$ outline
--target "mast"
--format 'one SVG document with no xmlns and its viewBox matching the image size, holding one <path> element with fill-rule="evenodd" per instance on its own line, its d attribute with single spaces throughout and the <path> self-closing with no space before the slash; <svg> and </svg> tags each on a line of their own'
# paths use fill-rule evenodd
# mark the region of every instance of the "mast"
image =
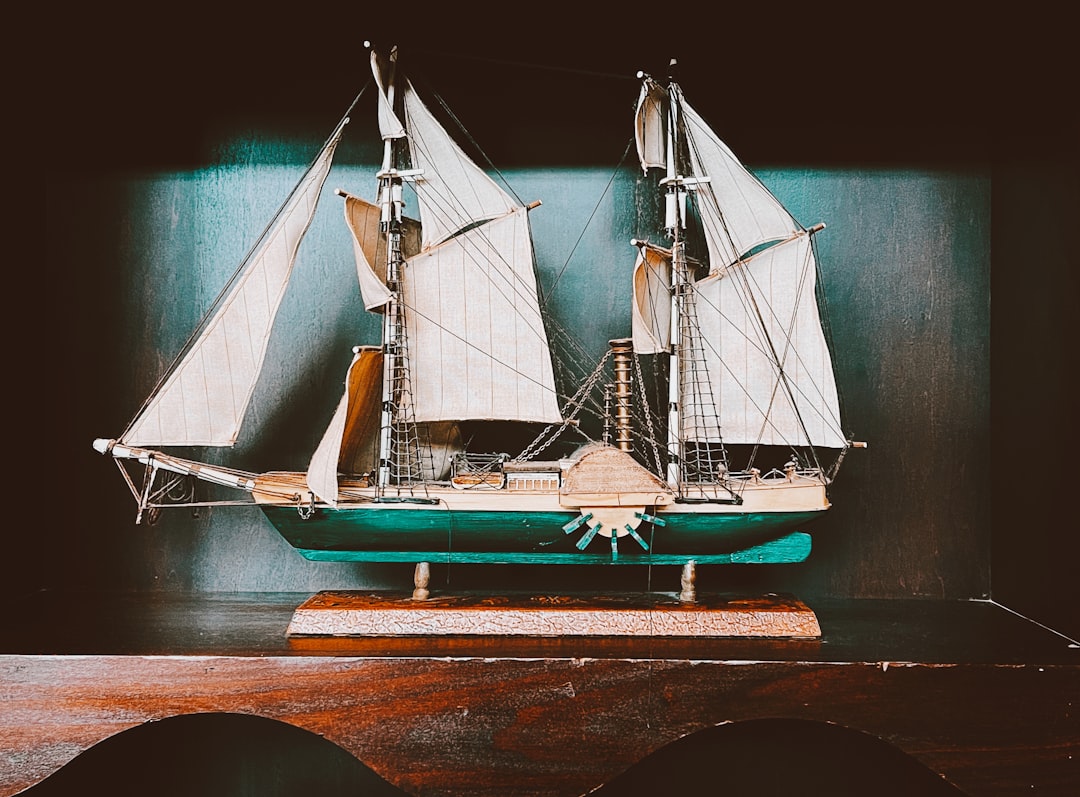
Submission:
<svg viewBox="0 0 1080 797">
<path fill-rule="evenodd" d="M 666 176 L 659 182 L 667 188 L 665 203 L 665 226 L 672 240 L 670 287 L 670 354 L 668 446 L 669 450 L 668 483 L 682 495 L 689 484 L 715 484 L 728 469 L 706 357 L 701 344 L 696 302 L 696 291 L 688 265 L 685 235 L 688 194 L 709 182 L 709 176 L 683 174 L 680 108 L 681 93 L 674 77 L 675 59 L 670 62 L 667 109 Z"/>
<path fill-rule="evenodd" d="M 681 483 L 682 435 L 680 411 L 681 391 L 681 380 L 680 357 L 682 346 L 681 299 L 686 283 L 685 259 L 681 231 L 684 225 L 685 191 L 681 185 L 676 162 L 677 106 L 669 92 L 666 144 L 666 175 L 659 184 L 666 185 L 665 208 L 665 227 L 672 239 L 672 260 L 670 294 L 670 335 L 667 445 L 669 454 L 667 479 L 670 486 L 678 492 Z M 675 63 L 674 58 L 670 63 L 672 73 Z"/>
<path fill-rule="evenodd" d="M 377 482 L 380 492 L 392 484 L 409 484 L 421 479 L 419 442 L 416 425 L 411 416 L 411 383 L 409 371 L 407 330 L 401 296 L 402 269 L 404 262 L 401 244 L 402 233 L 403 181 L 416 176 L 421 170 L 398 170 L 397 165 L 401 148 L 408 139 L 403 135 L 388 136 L 384 134 L 384 149 L 382 165 L 376 176 L 379 182 L 377 203 L 381 209 L 380 227 L 386 241 L 386 286 L 390 293 L 383 317 L 383 350 L 384 354 Z M 390 54 L 388 74 L 384 90 L 386 107 L 392 111 L 394 106 L 396 49 Z"/>
<path fill-rule="evenodd" d="M 668 356 L 667 482 L 682 500 L 738 503 L 743 479 L 729 470 L 727 443 L 748 447 L 752 459 L 760 446 L 845 448 L 849 444 L 839 428 L 839 405 L 831 356 L 817 306 L 815 253 L 811 237 L 820 227 L 803 228 L 771 192 L 739 160 L 686 99 L 674 77 L 675 60 L 671 60 L 666 87 L 644 73 L 634 119 L 637 154 L 644 173 L 656 167 L 664 170 L 658 185 L 665 193 L 665 233 L 671 249 L 631 240 L 639 249 L 633 273 L 632 329 L 634 353 Z M 694 247 L 699 246 L 709 269 L 700 269 Z M 688 216 L 691 212 L 699 228 L 689 234 Z"/>
</svg>

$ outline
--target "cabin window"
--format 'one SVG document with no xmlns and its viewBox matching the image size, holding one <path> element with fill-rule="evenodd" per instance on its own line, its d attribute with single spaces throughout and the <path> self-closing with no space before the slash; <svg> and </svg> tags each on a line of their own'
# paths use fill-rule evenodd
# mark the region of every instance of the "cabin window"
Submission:
<svg viewBox="0 0 1080 797">
<path fill-rule="evenodd" d="M 558 472 L 520 472 L 507 474 L 507 488 L 511 490 L 524 491 L 554 491 L 559 489 L 560 481 Z"/>
</svg>

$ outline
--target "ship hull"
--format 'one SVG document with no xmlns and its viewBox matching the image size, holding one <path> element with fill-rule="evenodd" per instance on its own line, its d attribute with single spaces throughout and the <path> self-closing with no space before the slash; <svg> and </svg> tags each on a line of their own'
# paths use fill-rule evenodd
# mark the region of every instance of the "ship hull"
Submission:
<svg viewBox="0 0 1080 797">
<path fill-rule="evenodd" d="M 811 538 L 797 529 L 819 517 L 825 509 L 805 511 L 744 512 L 736 511 L 664 511 L 656 514 L 664 524 L 645 522 L 636 531 L 637 537 L 594 535 L 583 548 L 579 548 L 588 527 L 566 531 L 581 514 L 577 511 L 552 511 L 540 509 L 489 510 L 418 507 L 392 504 L 316 508 L 306 519 L 296 507 L 264 504 L 260 508 L 284 539 L 306 558 L 317 561 L 572 564 L 681 564 L 691 561 L 702 563 L 787 563 L 803 561 L 810 554 Z"/>
</svg>

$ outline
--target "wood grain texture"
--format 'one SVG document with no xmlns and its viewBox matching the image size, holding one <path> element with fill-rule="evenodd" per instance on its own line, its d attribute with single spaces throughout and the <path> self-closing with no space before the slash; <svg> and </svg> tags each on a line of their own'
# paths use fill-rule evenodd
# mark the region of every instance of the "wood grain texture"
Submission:
<svg viewBox="0 0 1080 797">
<path fill-rule="evenodd" d="M 634 637 L 454 637 L 291 639 L 285 633 L 294 610 L 311 596 L 292 594 L 150 595 L 135 593 L 40 593 L 9 605 L 0 645 L 0 794 L 11 794 L 46 777 L 101 740 L 166 717 L 223 712 L 271 718 L 325 737 L 406 793 L 430 795 L 583 795 L 678 739 L 726 723 L 787 719 L 851 729 L 884 740 L 972 795 L 1073 794 L 1080 790 L 1080 646 L 989 601 L 823 601 L 813 605 L 823 633 L 813 640 Z"/>
<path fill-rule="evenodd" d="M 389 782 L 414 795 L 581 795 L 609 780 L 645 756 L 690 733 L 724 723 L 779 717 L 826 722 L 860 730 L 892 743 L 971 795 L 1011 795 L 1035 787 L 1038 794 L 1072 794 L 1078 783 L 1074 757 L 1080 750 L 1080 732 L 1073 707 L 1079 691 L 1076 667 L 845 663 L 539 658 L 535 659 L 313 656 L 231 657 L 88 656 L 0 656 L 5 709 L 0 724 L 6 755 L 0 763 L 0 792 L 10 795 L 40 780 L 98 741 L 142 723 L 188 713 L 233 712 L 278 719 L 322 736 L 347 750 Z"/>
<path fill-rule="evenodd" d="M 12 794 L 43 778 L 92 744 L 147 721 L 191 713 L 230 712 L 279 719 L 335 742 L 393 784 L 414 795 L 583 795 L 663 746 L 697 730 L 739 720 L 779 717 L 822 721 L 864 731 L 898 746 L 971 795 L 1014 795 L 1035 785 L 1039 794 L 1069 794 L 1078 782 L 1068 756 L 1078 753 L 1080 731 L 1068 705 L 1077 699 L 1076 668 L 851 664 L 550 659 L 543 660 L 184 657 L 0 657 L 6 696 L 1 728 L 7 755 L 0 764 L 2 794 Z"/>
</svg>

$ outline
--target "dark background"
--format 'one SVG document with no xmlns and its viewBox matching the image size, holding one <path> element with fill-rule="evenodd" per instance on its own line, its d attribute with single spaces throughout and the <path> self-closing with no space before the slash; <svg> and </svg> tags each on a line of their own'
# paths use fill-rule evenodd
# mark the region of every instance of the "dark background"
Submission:
<svg viewBox="0 0 1080 797">
<path fill-rule="evenodd" d="M 132 283 L 153 255 L 134 251 L 129 223 L 168 207 L 131 206 L 150 180 L 220 167 L 224 157 L 295 161 L 301 143 L 316 146 L 369 75 L 364 39 L 400 44 L 500 168 L 554 172 L 612 165 L 624 147 L 639 68 L 661 76 L 676 55 L 684 90 L 749 166 L 781 175 L 838 174 L 849 188 L 859 181 L 916 185 L 924 203 L 929 182 L 945 193 L 943 226 L 963 217 L 971 236 L 927 232 L 937 262 L 931 295 L 922 270 L 904 271 L 904 253 L 888 254 L 895 283 L 862 273 L 867 298 L 860 316 L 857 294 L 840 301 L 852 347 L 877 354 L 872 362 L 848 362 L 846 387 L 870 450 L 851 453 L 834 493 L 835 511 L 815 529 L 815 553 L 807 563 L 778 573 L 738 570 L 701 574 L 706 586 L 793 586 L 804 597 L 990 598 L 1075 637 L 1080 631 L 1071 602 L 1076 526 L 1071 467 L 1078 447 L 1070 375 L 1075 365 L 1075 146 L 1078 134 L 1064 69 L 1068 51 L 1056 44 L 1062 20 L 941 15 L 940 9 L 896 8 L 871 19 L 848 10 L 795 9 L 790 17 L 718 9 L 714 37 L 703 36 L 704 22 L 675 22 L 671 35 L 657 35 L 668 22 L 623 11 L 515 5 L 511 11 L 445 6 L 432 17 L 417 6 L 393 20 L 367 20 L 330 9 L 175 11 L 153 21 L 131 11 L 94 9 L 66 16 L 41 97 L 60 119 L 46 126 L 48 294 L 62 304 L 64 365 L 45 368 L 59 384 L 58 437 L 39 467 L 48 486 L 40 520 L 18 533 L 5 561 L 5 583 L 15 593 L 39 588 L 228 589 L 227 570 L 265 590 L 314 590 L 345 575 L 294 560 L 259 522 L 236 514 L 133 527 L 134 507 L 112 466 L 89 448 L 129 418 L 146 366 L 129 358 L 139 333 L 132 312 L 145 312 L 159 285 Z M 551 575 L 464 568 L 455 571 L 455 586 L 636 584 L 640 574 L 561 571 Z M 347 577 L 370 583 L 409 584 L 409 567 L 373 567 Z M 678 574 L 653 576 L 653 587 L 673 590 Z M 884 218 L 880 204 L 865 210 L 864 220 Z"/>
</svg>

